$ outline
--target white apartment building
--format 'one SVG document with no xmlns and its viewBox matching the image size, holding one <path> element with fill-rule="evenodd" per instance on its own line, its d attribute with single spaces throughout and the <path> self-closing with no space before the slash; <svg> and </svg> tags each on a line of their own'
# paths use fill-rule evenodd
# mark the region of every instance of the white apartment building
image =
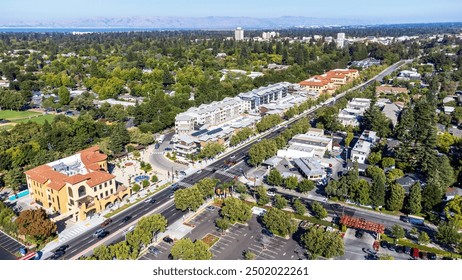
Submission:
<svg viewBox="0 0 462 280">
<path fill-rule="evenodd" d="M 337 37 L 336 43 L 338 48 L 342 48 L 344 47 L 345 39 L 345 33 L 339 33 L 338 32 Z"/>
<path fill-rule="evenodd" d="M 285 82 L 275 84 L 265 87 L 261 87 L 248 92 L 238 94 L 243 103 L 243 111 L 252 112 L 258 112 L 261 105 L 268 104 L 274 101 L 280 100 L 285 97 L 289 94 L 288 92 L 289 88 L 292 84 Z"/>
<path fill-rule="evenodd" d="M 235 40 L 237 41 L 244 40 L 244 31 L 241 27 L 237 27 L 235 31 Z"/>
<path fill-rule="evenodd" d="M 203 104 L 198 107 L 193 107 L 187 110 L 186 112 L 178 114 L 175 119 L 175 128 L 176 134 L 188 134 L 194 131 L 195 127 L 206 125 L 213 126 L 232 120 L 240 116 L 243 112 L 243 103 L 241 99 L 237 97 L 233 98 L 225 98 L 224 100 L 207 104 Z"/>
<path fill-rule="evenodd" d="M 364 140 L 359 139 L 353 148 L 350 155 L 350 159 L 353 161 L 357 161 L 359 163 L 364 164 L 371 151 L 371 146 L 373 145 L 369 142 Z"/>
</svg>

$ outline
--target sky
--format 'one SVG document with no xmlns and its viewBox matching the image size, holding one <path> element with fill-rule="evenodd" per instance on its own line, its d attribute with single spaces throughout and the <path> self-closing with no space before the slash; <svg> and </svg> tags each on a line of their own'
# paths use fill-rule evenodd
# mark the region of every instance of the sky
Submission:
<svg viewBox="0 0 462 280">
<path fill-rule="evenodd" d="M 444 22 L 457 21 L 462 22 L 462 0 L 335 0 L 231 0 L 102 0 L 80 0 L 76 1 L 60 0 L 0 0 L 0 23 L 10 22 L 53 21 L 101 17 L 164 16 L 189 17 L 223 16 L 264 18 L 286 16 L 300 16 L 325 18 L 359 19 L 363 20 L 374 19 L 389 23 L 416 22 Z"/>
</svg>

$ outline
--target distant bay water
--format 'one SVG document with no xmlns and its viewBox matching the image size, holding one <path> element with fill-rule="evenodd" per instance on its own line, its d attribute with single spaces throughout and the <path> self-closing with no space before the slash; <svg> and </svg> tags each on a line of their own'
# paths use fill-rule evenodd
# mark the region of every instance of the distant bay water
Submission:
<svg viewBox="0 0 462 280">
<path fill-rule="evenodd" d="M 164 31 L 187 30 L 194 30 L 194 28 L 45 28 L 23 27 L 0 27 L 0 33 L 99 33 L 122 32 L 132 32 L 155 31 Z"/>
</svg>

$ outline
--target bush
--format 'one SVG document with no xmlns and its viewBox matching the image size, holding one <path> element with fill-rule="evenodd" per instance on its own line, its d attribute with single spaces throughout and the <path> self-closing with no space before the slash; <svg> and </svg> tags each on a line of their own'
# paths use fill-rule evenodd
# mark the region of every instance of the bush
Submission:
<svg viewBox="0 0 462 280">
<path fill-rule="evenodd" d="M 138 184 L 134 184 L 132 188 L 133 192 L 138 192 L 141 188 L 142 187 Z"/>
<path fill-rule="evenodd" d="M 158 181 L 158 177 L 156 175 L 152 175 L 151 177 L 151 181 L 152 183 L 156 183 Z"/>
<path fill-rule="evenodd" d="M 150 184 L 148 180 L 143 180 L 142 184 L 143 188 L 145 188 L 149 186 Z"/>
</svg>

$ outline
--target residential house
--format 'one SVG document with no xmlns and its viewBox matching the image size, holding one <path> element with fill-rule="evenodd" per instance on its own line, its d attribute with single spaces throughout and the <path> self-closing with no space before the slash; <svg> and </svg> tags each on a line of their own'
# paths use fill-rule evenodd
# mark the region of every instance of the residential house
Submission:
<svg viewBox="0 0 462 280">
<path fill-rule="evenodd" d="M 324 168 L 321 164 L 320 161 L 313 158 L 297 158 L 293 160 L 296 167 L 297 167 L 300 173 L 310 180 L 317 181 L 321 180 L 325 178 L 326 178 L 326 173 Z"/>
</svg>

